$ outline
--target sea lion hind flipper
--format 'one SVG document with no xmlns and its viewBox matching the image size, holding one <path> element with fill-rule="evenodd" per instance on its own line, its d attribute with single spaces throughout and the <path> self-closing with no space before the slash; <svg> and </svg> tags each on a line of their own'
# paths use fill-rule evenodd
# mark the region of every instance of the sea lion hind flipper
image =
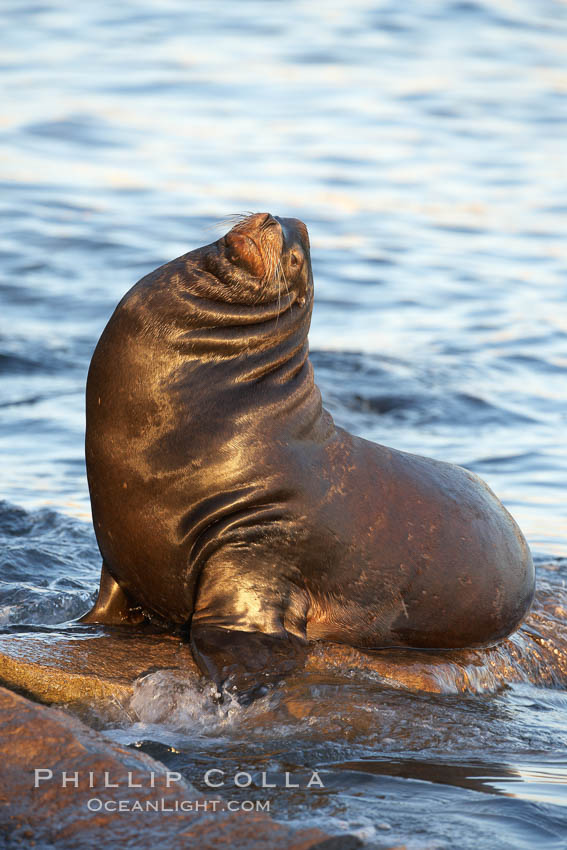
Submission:
<svg viewBox="0 0 567 850">
<path fill-rule="evenodd" d="M 277 635 L 234 630 L 197 622 L 191 629 L 191 646 L 194 658 L 201 671 L 214 682 L 218 689 L 221 702 L 223 691 L 235 695 L 240 705 L 248 705 L 254 700 L 265 695 L 271 686 L 303 665 L 305 661 L 307 642 L 287 632 Z"/>
<path fill-rule="evenodd" d="M 136 606 L 112 576 L 103 561 L 101 572 L 100 583 L 97 599 L 93 607 L 76 622 L 87 624 L 116 625 L 138 625 L 145 619 L 140 608 Z"/>
</svg>

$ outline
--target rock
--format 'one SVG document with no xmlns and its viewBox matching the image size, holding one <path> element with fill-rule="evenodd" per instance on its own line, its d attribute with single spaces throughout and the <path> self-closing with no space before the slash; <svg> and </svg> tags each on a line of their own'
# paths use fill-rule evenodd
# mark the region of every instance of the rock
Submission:
<svg viewBox="0 0 567 850">
<path fill-rule="evenodd" d="M 314 828 L 295 832 L 260 812 L 228 811 L 213 793 L 205 798 L 176 774 L 169 773 L 163 765 L 146 755 L 112 743 L 64 711 L 35 704 L 22 696 L 0 687 L 0 735 L 2 743 L 3 761 L 0 777 L 0 834 L 6 836 L 7 848 L 56 847 L 60 850 L 90 850 L 98 846 L 147 848 L 166 847 L 170 850 L 192 847 L 255 850 L 328 850 L 360 847 L 361 843 L 352 836 L 331 837 Z M 64 770 L 67 783 L 62 788 Z M 164 811 L 154 811 L 156 804 Z"/>
<path fill-rule="evenodd" d="M 135 681 L 156 671 L 171 671 L 172 675 L 195 687 L 202 681 L 187 644 L 176 637 L 164 634 L 148 634 L 125 627 L 104 630 L 99 626 L 72 626 L 0 636 L 0 679 L 9 686 L 47 703 L 68 704 L 79 711 L 91 711 L 93 706 L 107 719 L 137 719 L 131 712 Z M 362 651 L 348 646 L 325 643 L 312 644 L 305 667 L 308 674 L 366 677 L 390 687 L 437 693 L 491 692 L 508 683 L 526 681 L 541 685 L 565 685 L 567 681 L 567 628 L 563 610 L 550 589 L 540 588 L 533 610 L 523 626 L 509 639 L 490 649 L 447 652 L 422 652 L 407 650 Z M 301 715 L 302 705 L 292 710 Z"/>
<path fill-rule="evenodd" d="M 105 631 L 98 627 L 71 626 L 58 631 L 53 629 L 0 636 L 0 678 L 4 684 L 24 692 L 35 699 L 48 703 L 69 704 L 77 710 L 90 710 L 94 704 L 106 718 L 123 719 L 133 692 L 133 682 L 145 674 L 164 669 L 180 670 L 198 680 L 199 674 L 188 646 L 175 637 L 166 635 L 148 635 L 125 628 Z"/>
<path fill-rule="evenodd" d="M 165 788 L 167 769 L 143 754 L 113 744 L 67 713 L 39 705 L 0 687 L 1 730 L 3 754 L 0 826 L 9 836 L 9 847 L 89 848 L 111 837 L 111 846 L 224 847 L 316 848 L 328 850 L 360 846 L 355 836 L 328 837 L 315 830 L 297 833 L 272 821 L 265 813 L 196 810 L 189 812 L 89 811 L 87 801 L 95 796 L 104 804 L 136 799 L 143 805 L 159 796 L 169 803 L 198 801 L 199 794 L 184 782 Z M 27 632 L 0 635 L 0 680 L 42 702 L 65 704 L 93 720 L 93 707 L 106 723 L 110 719 L 175 723 L 176 711 L 184 724 L 188 709 L 208 723 L 214 710 L 187 645 L 174 636 L 117 628 L 72 625 L 65 627 L 28 628 Z M 328 727 L 336 713 L 339 688 L 328 706 L 322 698 L 312 699 L 311 683 L 337 678 L 365 679 L 390 687 L 444 693 L 485 692 L 519 680 L 545 685 L 567 684 L 567 629 L 564 604 L 557 597 L 557 589 L 540 587 L 534 608 L 526 622 L 511 638 L 490 649 L 458 652 L 362 651 L 347 646 L 319 643 L 310 648 L 305 671 L 294 676 L 280 693 L 280 709 L 292 718 L 321 717 Z M 33 788 L 34 767 L 52 770 L 55 777 L 79 771 L 81 778 L 92 771 L 99 783 L 104 770 L 119 777 L 119 788 L 61 787 L 50 781 Z M 154 771 L 159 779 L 155 788 L 127 788 L 128 771 L 136 778 Z M 371 733 L 376 717 L 364 710 L 352 717 L 353 730 L 360 735 L 367 721 Z M 241 723 L 261 724 L 262 714 L 239 719 Z M 269 726 L 275 717 L 263 708 Z M 353 706 L 344 707 L 350 719 Z"/>
</svg>

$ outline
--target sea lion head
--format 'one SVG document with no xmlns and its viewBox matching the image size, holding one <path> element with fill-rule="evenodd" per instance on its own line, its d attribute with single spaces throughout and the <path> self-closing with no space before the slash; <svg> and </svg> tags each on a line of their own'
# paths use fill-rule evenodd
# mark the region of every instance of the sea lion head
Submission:
<svg viewBox="0 0 567 850">
<path fill-rule="evenodd" d="M 308 232 L 304 223 L 297 219 L 275 217 L 268 213 L 255 213 L 242 219 L 223 237 L 214 244 L 214 251 L 207 256 L 207 267 L 220 281 L 223 289 L 217 294 L 227 302 L 251 305 L 261 305 L 287 298 L 301 307 L 310 299 L 313 283 Z"/>
</svg>

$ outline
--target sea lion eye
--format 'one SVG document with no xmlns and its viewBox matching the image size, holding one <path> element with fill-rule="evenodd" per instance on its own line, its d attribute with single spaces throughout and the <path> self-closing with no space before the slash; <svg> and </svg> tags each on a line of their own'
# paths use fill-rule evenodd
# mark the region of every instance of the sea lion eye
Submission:
<svg viewBox="0 0 567 850">
<path fill-rule="evenodd" d="M 290 261 L 290 266 L 295 267 L 299 266 L 301 261 L 299 256 L 296 252 L 292 252 L 291 254 Z"/>
</svg>

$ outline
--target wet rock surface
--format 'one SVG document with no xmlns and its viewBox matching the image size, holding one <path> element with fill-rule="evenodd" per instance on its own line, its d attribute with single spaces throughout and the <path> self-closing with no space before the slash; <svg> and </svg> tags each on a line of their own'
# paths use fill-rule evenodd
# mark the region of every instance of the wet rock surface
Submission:
<svg viewBox="0 0 567 850">
<path fill-rule="evenodd" d="M 208 848 L 267 848 L 293 850 L 353 848 L 361 845 L 356 838 L 345 836 L 337 840 L 313 828 L 296 832 L 273 821 L 265 814 L 245 811 L 227 812 L 224 802 L 213 794 L 206 799 L 189 784 L 149 756 L 112 743 L 64 711 L 35 704 L 22 696 L 0 687 L 0 736 L 2 741 L 3 763 L 0 775 L 0 834 L 4 839 L 3 847 L 14 848 L 38 846 L 78 850 L 107 844 L 111 835 L 112 846 L 146 848 L 165 846 L 170 849 L 191 847 Z M 215 812 L 212 805 L 214 798 L 218 801 Z M 64 770 L 67 783 L 62 787 Z"/>
<path fill-rule="evenodd" d="M 530 616 L 514 636 L 493 648 L 462 652 L 360 651 L 351 647 L 320 643 L 311 646 L 305 668 L 270 696 L 247 708 L 214 705 L 211 686 L 199 675 L 188 645 L 173 635 L 147 633 L 128 628 L 105 629 L 91 626 L 25 627 L 0 636 L 0 681 L 20 693 L 0 689 L 0 734 L 4 761 L 1 777 L 0 833 L 6 835 L 6 847 L 89 848 L 112 835 L 113 845 L 130 846 L 204 847 L 345 848 L 360 846 L 358 837 L 348 834 L 329 836 L 306 827 L 299 833 L 258 811 L 175 811 L 176 804 L 218 798 L 203 787 L 198 766 L 215 764 L 182 740 L 203 736 L 203 747 L 215 750 L 214 738 L 221 734 L 220 755 L 224 766 L 259 772 L 265 761 L 242 760 L 242 745 L 235 740 L 230 750 L 230 728 L 246 730 L 263 740 L 275 724 L 282 734 L 308 734 L 309 752 L 292 762 L 336 770 L 328 754 L 316 756 L 311 747 L 331 737 L 343 742 L 374 741 L 382 752 L 404 738 L 406 725 L 417 740 L 447 726 L 447 705 L 439 704 L 440 718 L 419 726 L 421 715 L 413 716 L 409 702 L 400 717 L 393 698 L 425 700 L 426 714 L 435 708 L 428 700 L 497 692 L 514 683 L 562 689 L 567 681 L 567 632 L 564 599 L 543 580 Z M 166 763 L 173 770 L 180 769 L 200 790 L 182 781 L 166 788 Z M 54 780 L 33 788 L 35 767 L 53 771 Z M 106 811 L 104 805 L 118 806 L 122 801 L 138 802 L 142 810 Z M 61 771 L 70 776 L 79 771 L 80 783 L 61 788 Z M 32 702 L 26 697 L 67 707 L 72 714 Z M 145 804 L 159 799 L 166 811 L 144 811 Z M 90 812 L 87 803 L 94 798 L 102 801 L 100 810 Z M 282 820 L 283 793 L 278 795 L 279 810 L 270 816 Z M 357 688 L 362 688 L 368 699 L 352 701 Z M 105 771 L 118 787 L 103 788 Z M 222 789 L 221 807 L 235 790 Z M 123 743 L 135 743 L 135 749 L 113 743 L 108 736 Z M 163 762 L 158 762 L 140 750 L 146 747 Z M 155 787 L 147 787 L 151 772 L 156 773 Z M 108 729 L 105 738 L 88 726 Z M 94 786 L 89 788 L 89 772 L 94 773 Z M 166 743 L 178 741 L 170 753 Z M 352 832 L 351 823 L 338 826 Z M 351 761 L 345 777 L 352 777 Z M 159 746 L 147 742 L 164 739 Z"/>
<path fill-rule="evenodd" d="M 79 710 L 94 706 L 107 717 L 119 719 L 127 709 L 132 693 L 133 682 L 138 678 L 159 669 L 183 670 L 197 679 L 198 673 L 188 646 L 169 635 L 147 635 L 127 629 L 103 630 L 99 628 L 73 627 L 4 635 L 0 636 L 0 679 L 10 687 L 15 687 L 37 700 L 48 703 L 69 704 Z"/>
<path fill-rule="evenodd" d="M 92 711 L 93 707 L 107 719 L 136 719 L 135 684 L 156 673 L 166 671 L 175 679 L 198 688 L 206 686 L 193 660 L 189 646 L 177 637 L 164 634 L 146 634 L 125 627 L 105 630 L 99 627 L 73 626 L 0 635 L 0 680 L 42 702 L 68 705 L 79 711 Z M 448 652 L 422 652 L 406 650 L 361 651 L 351 647 L 325 643 L 312 644 L 303 676 L 329 675 L 369 678 L 390 687 L 433 693 L 448 694 L 493 692 L 502 686 L 515 682 L 557 686 L 567 684 L 567 628 L 564 608 L 545 586 L 540 588 L 532 611 L 525 623 L 511 638 L 490 649 Z"/>
</svg>

